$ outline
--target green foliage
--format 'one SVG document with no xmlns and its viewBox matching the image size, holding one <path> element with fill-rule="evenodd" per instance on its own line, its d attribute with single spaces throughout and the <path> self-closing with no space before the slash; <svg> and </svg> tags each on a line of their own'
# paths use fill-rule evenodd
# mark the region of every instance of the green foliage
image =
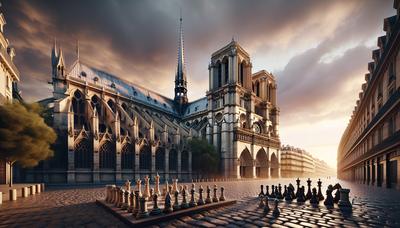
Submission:
<svg viewBox="0 0 400 228">
<path fill-rule="evenodd" d="M 0 159 L 3 159 L 10 163 L 18 162 L 22 167 L 32 167 L 37 165 L 39 161 L 46 159 L 54 155 L 50 147 L 55 141 L 57 137 L 53 129 L 46 125 L 41 115 L 43 114 L 43 110 L 39 104 L 27 104 L 13 103 L 0 106 Z"/>
<path fill-rule="evenodd" d="M 219 169 L 219 155 L 216 151 L 213 145 L 209 144 L 206 140 L 194 138 L 194 139 L 190 140 L 189 142 L 189 146 L 192 152 L 192 170 L 201 174 L 217 174 L 217 173 Z"/>
</svg>

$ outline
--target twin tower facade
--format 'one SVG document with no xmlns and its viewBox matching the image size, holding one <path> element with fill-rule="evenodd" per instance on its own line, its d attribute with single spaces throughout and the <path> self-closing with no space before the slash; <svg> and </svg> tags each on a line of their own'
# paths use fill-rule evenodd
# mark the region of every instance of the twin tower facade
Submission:
<svg viewBox="0 0 400 228">
<path fill-rule="evenodd" d="M 191 102 L 187 98 L 188 83 L 185 64 L 182 19 L 180 27 L 177 68 L 175 78 L 175 97 L 172 99 L 108 73 L 91 67 L 78 58 L 69 68 L 65 65 L 63 53 L 55 43 L 52 52 L 52 73 L 53 97 L 40 101 L 53 112 L 53 126 L 58 134 L 58 143 L 54 146 L 55 156 L 34 169 L 26 171 L 24 175 L 27 181 L 39 181 L 55 183 L 91 183 L 121 181 L 127 179 L 142 178 L 147 175 L 153 177 L 158 173 L 162 179 L 178 178 L 188 180 L 194 177 L 196 173 L 192 168 L 192 154 L 188 145 L 189 140 L 196 137 L 205 139 L 216 148 L 220 157 L 220 176 L 230 178 L 258 178 L 280 177 L 279 111 L 276 101 L 277 84 L 273 75 L 263 70 L 253 74 L 250 55 L 234 40 L 211 55 L 209 66 L 209 87 L 205 97 Z"/>
</svg>

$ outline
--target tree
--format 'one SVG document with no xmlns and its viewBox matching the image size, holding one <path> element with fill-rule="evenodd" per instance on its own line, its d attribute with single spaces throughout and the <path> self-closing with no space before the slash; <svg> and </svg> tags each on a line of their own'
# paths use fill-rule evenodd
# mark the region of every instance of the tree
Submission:
<svg viewBox="0 0 400 228">
<path fill-rule="evenodd" d="M 43 110 L 41 106 L 35 103 L 33 104 L 10 103 L 0 106 L 0 159 L 6 161 L 10 166 L 10 188 L 12 185 L 12 167 L 15 162 L 18 162 L 24 168 L 36 166 L 39 162 L 52 156 L 53 152 L 50 147 L 55 141 L 57 137 L 53 129 L 46 125 L 42 116 Z"/>
<path fill-rule="evenodd" d="M 219 156 L 215 149 L 213 145 L 209 144 L 206 140 L 202 139 L 193 138 L 193 139 L 189 141 L 189 145 L 190 149 L 192 152 L 192 160 L 196 162 L 192 162 L 192 167 L 193 171 L 200 173 L 202 175 L 210 175 L 217 174 L 217 173 L 219 169 Z"/>
</svg>

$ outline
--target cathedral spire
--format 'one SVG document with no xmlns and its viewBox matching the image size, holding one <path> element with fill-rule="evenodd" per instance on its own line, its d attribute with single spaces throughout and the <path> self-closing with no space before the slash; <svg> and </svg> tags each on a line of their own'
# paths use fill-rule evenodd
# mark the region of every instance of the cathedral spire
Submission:
<svg viewBox="0 0 400 228">
<path fill-rule="evenodd" d="M 179 107 L 178 108 L 181 113 L 182 110 L 184 105 L 188 102 L 187 95 L 187 83 L 186 72 L 184 54 L 184 41 L 183 32 L 182 19 L 182 15 L 180 15 L 180 20 L 179 37 L 178 50 L 177 69 L 175 79 L 175 97 L 174 99 L 175 101 Z"/>
</svg>

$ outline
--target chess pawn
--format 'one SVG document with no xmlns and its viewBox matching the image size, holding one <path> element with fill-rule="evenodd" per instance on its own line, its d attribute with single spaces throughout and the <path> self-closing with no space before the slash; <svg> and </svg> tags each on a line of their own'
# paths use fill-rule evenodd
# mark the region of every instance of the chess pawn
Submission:
<svg viewBox="0 0 400 228">
<path fill-rule="evenodd" d="M 275 199 L 274 204 L 275 202 L 275 206 L 273 211 L 273 215 L 274 217 L 278 217 L 280 215 L 280 211 L 278 207 L 279 200 L 277 199 Z"/>
<path fill-rule="evenodd" d="M 314 205 L 318 205 L 319 201 L 319 199 L 317 195 L 317 191 L 316 188 L 313 188 L 312 191 L 312 196 L 310 200 L 310 204 Z"/>
<path fill-rule="evenodd" d="M 139 200 L 140 196 L 139 195 L 139 191 L 135 191 L 135 199 L 133 212 L 133 216 L 136 217 L 136 216 L 139 212 L 139 205 L 140 207 L 139 203 L 140 205 Z"/>
<path fill-rule="evenodd" d="M 158 173 L 158 171 L 155 177 L 155 186 L 154 191 L 155 191 L 154 193 L 158 195 L 156 196 L 160 196 L 161 195 L 160 188 L 160 177 Z"/>
<path fill-rule="evenodd" d="M 208 185 L 206 191 L 207 195 L 205 201 L 206 204 L 208 204 L 212 202 L 211 197 L 211 190 L 209 186 Z"/>
<path fill-rule="evenodd" d="M 199 198 L 197 204 L 199 205 L 203 205 L 204 204 L 203 195 L 203 188 L 200 184 L 199 191 Z"/>
<path fill-rule="evenodd" d="M 266 185 L 266 191 L 265 195 L 269 197 L 270 197 L 269 190 L 269 185 Z"/>
<path fill-rule="evenodd" d="M 261 196 L 259 197 L 260 201 L 258 207 L 260 208 L 264 208 L 265 204 L 264 203 L 264 197 Z"/>
<path fill-rule="evenodd" d="M 217 191 L 218 190 L 217 185 L 214 185 L 213 191 L 213 195 L 212 202 L 218 202 Z"/>
<path fill-rule="evenodd" d="M 190 191 L 191 197 L 189 204 L 190 207 L 194 207 L 198 205 L 197 204 L 195 200 L 195 185 L 196 184 L 192 183 L 192 187 Z"/>
<path fill-rule="evenodd" d="M 144 195 L 142 196 L 146 198 L 146 200 L 150 198 L 151 197 L 150 190 L 150 183 L 149 185 L 150 178 L 146 175 L 144 179 L 145 181 L 145 189 L 143 194 Z"/>
<path fill-rule="evenodd" d="M 224 187 L 221 187 L 220 190 L 221 191 L 220 194 L 219 201 L 225 201 L 224 191 Z"/>
<path fill-rule="evenodd" d="M 186 195 L 187 190 L 187 186 L 185 185 L 182 189 L 181 193 L 182 195 L 182 202 L 180 207 L 183 209 L 185 209 L 189 207 L 189 203 L 188 205 Z"/>
<path fill-rule="evenodd" d="M 264 207 L 264 211 L 263 209 L 264 213 L 268 213 L 270 210 L 268 200 L 269 202 L 268 196 L 265 196 L 264 199 L 265 200 Z"/>
<path fill-rule="evenodd" d="M 329 185 L 327 190 L 326 191 L 326 198 L 324 202 L 324 206 L 325 205 L 328 207 L 332 207 L 334 204 L 334 200 L 332 194 L 333 189 L 332 185 Z"/>
<path fill-rule="evenodd" d="M 164 208 L 163 212 L 167 214 L 172 212 L 173 210 L 171 203 L 171 197 L 169 192 L 166 192 L 165 200 L 164 204 Z"/>
<path fill-rule="evenodd" d="M 308 190 L 306 196 L 306 200 L 310 200 L 312 196 L 311 187 L 311 182 L 312 182 L 309 177 L 307 181 Z"/>
<path fill-rule="evenodd" d="M 173 190 L 173 186 L 170 185 L 168 188 L 168 193 L 169 191 L 171 195 L 172 194 L 174 193 Z"/>
<path fill-rule="evenodd" d="M 173 211 L 176 211 L 180 209 L 178 197 L 179 197 L 179 192 L 177 189 L 174 193 L 174 198 Z"/>
<path fill-rule="evenodd" d="M 270 198 L 276 198 L 275 192 L 275 188 L 273 184 L 271 190 Z"/>
<path fill-rule="evenodd" d="M 291 198 L 292 200 L 296 198 L 295 194 L 295 190 L 294 186 L 290 183 L 288 187 L 288 189 L 290 189 Z"/>
<path fill-rule="evenodd" d="M 352 206 L 351 202 L 350 204 L 349 195 L 350 189 L 346 189 L 342 188 L 340 190 L 339 188 L 340 194 L 340 199 L 338 203 L 338 206 L 342 209 L 347 208 L 351 208 Z"/>
<path fill-rule="evenodd" d="M 125 191 L 126 189 L 129 193 L 131 189 L 131 182 L 128 180 L 126 180 L 125 185 Z"/>
<path fill-rule="evenodd" d="M 150 215 L 157 215 L 161 214 L 162 211 L 161 210 L 158 206 L 158 196 L 155 192 L 155 195 L 154 193 L 152 197 L 153 203 L 153 208 L 150 213 Z"/>
<path fill-rule="evenodd" d="M 297 178 L 296 183 L 297 187 L 297 191 L 296 191 L 295 195 L 296 199 L 300 193 L 300 180 L 301 179 Z"/>
<path fill-rule="evenodd" d="M 282 187 L 280 183 L 278 186 L 278 191 L 277 198 L 279 199 L 283 199 L 282 191 Z"/>
<path fill-rule="evenodd" d="M 122 208 L 124 201 L 124 194 L 125 190 L 121 187 L 119 191 L 119 200 L 117 206 L 118 208 Z"/>
<path fill-rule="evenodd" d="M 279 196 L 278 186 L 275 186 L 275 198 L 278 198 Z"/>
<path fill-rule="evenodd" d="M 318 187 L 318 191 L 317 195 L 319 199 L 319 201 L 324 200 L 324 197 L 321 190 L 322 184 L 321 180 L 319 179 L 318 183 L 317 181 Z"/>
<path fill-rule="evenodd" d="M 138 219 L 145 218 L 149 216 L 149 214 L 147 208 L 146 197 L 142 196 L 141 198 L 140 196 L 139 203 L 139 211 L 136 217 Z"/>
<path fill-rule="evenodd" d="M 142 195 L 141 190 L 141 181 L 139 178 L 136 182 L 136 190 L 139 191 L 139 197 L 143 196 Z"/>
<path fill-rule="evenodd" d="M 292 194 L 291 191 L 293 190 L 289 187 L 288 186 L 287 191 L 285 197 L 285 201 L 289 202 L 292 201 L 292 196 L 291 198 Z M 285 186 L 285 192 L 286 190 L 286 184 Z"/>
<path fill-rule="evenodd" d="M 128 194 L 130 194 L 129 198 L 129 202 L 128 213 L 132 213 L 134 208 L 135 196 L 135 195 L 134 191 L 132 191 Z"/>
<path fill-rule="evenodd" d="M 284 199 L 285 197 L 286 199 L 287 191 L 287 187 L 288 186 L 284 185 L 284 191 L 282 195 Z"/>
<path fill-rule="evenodd" d="M 261 197 L 265 196 L 264 195 L 264 185 L 262 185 L 260 186 L 261 190 L 258 196 Z"/>
<path fill-rule="evenodd" d="M 302 186 L 299 191 L 299 194 L 297 198 L 297 202 L 299 203 L 303 203 L 305 202 L 304 187 L 305 186 Z"/>
<path fill-rule="evenodd" d="M 123 211 L 124 210 L 127 210 L 129 207 L 129 203 L 130 203 L 129 199 L 130 193 L 128 190 L 125 190 L 124 193 L 124 202 L 122 206 Z"/>
<path fill-rule="evenodd" d="M 176 193 L 174 192 L 178 191 L 178 179 L 174 179 L 173 182 L 173 183 L 172 193 Z"/>
</svg>

